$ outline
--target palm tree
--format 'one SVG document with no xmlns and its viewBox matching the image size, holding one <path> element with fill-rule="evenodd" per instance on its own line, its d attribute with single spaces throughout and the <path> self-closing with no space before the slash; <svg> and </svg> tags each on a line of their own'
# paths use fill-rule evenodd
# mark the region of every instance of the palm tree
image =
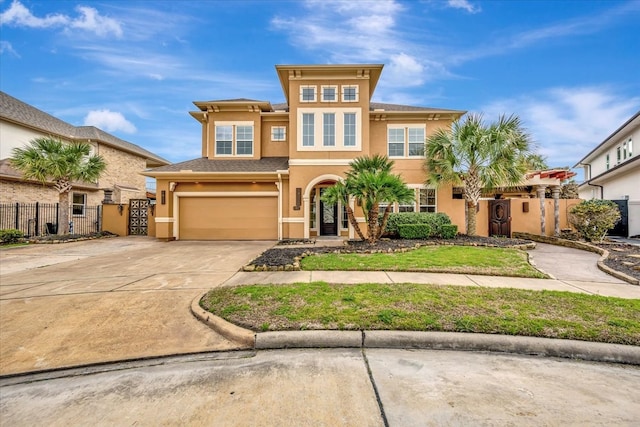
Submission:
<svg viewBox="0 0 640 427">
<path fill-rule="evenodd" d="M 408 203 L 414 199 L 414 192 L 408 188 L 400 176 L 391 173 L 393 162 L 385 156 L 377 155 L 371 157 L 362 157 L 354 159 L 350 164 L 351 168 L 346 174 L 345 182 L 339 182 L 325 191 L 322 200 L 328 204 L 342 203 L 346 208 L 349 221 L 360 238 L 374 244 L 384 232 L 392 203 Z M 349 200 L 352 196 L 362 207 L 367 225 L 367 236 L 365 237 L 349 205 Z M 379 203 L 389 203 L 383 215 L 382 224 L 379 223 Z"/>
<path fill-rule="evenodd" d="M 426 159 L 425 164 L 428 183 L 436 186 L 447 183 L 463 187 L 463 193 L 466 203 L 466 227 L 468 235 L 476 235 L 476 211 L 482 188 L 490 189 L 502 186 L 514 186 L 520 184 L 527 169 L 526 157 L 530 155 L 531 139 L 521 125 L 520 119 L 516 116 L 500 116 L 498 121 L 487 126 L 483 121 L 482 115 L 471 114 L 454 122 L 450 129 L 440 129 L 427 138 L 425 146 Z"/>
<path fill-rule="evenodd" d="M 90 156 L 90 144 L 80 142 L 66 143 L 50 137 L 42 137 L 31 140 L 28 146 L 24 148 L 14 148 L 12 152 L 11 165 L 22 172 L 24 179 L 32 179 L 44 183 L 53 181 L 55 189 L 59 192 L 60 216 L 59 221 L 58 234 L 64 234 L 68 233 L 69 215 L 69 194 L 72 189 L 72 181 L 96 182 L 106 167 L 104 160 L 101 156 L 96 155 Z"/>
</svg>

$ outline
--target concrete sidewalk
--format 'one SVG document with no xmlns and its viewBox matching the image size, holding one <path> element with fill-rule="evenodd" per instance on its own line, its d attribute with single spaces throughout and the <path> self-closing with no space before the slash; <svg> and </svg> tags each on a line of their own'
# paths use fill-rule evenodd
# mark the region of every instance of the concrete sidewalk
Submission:
<svg viewBox="0 0 640 427">
<path fill-rule="evenodd" d="M 520 278 L 458 274 L 438 273 L 388 272 L 382 271 L 362 272 L 354 271 L 296 271 L 292 272 L 237 272 L 221 286 L 233 286 L 251 284 L 287 284 L 301 282 L 323 281 L 329 283 L 344 283 L 348 284 L 363 283 L 410 283 L 444 285 L 473 286 L 483 287 L 565 291 L 623 298 L 636 299 L 640 298 L 640 286 L 635 286 L 614 278 L 607 282 L 598 281 Z"/>
</svg>

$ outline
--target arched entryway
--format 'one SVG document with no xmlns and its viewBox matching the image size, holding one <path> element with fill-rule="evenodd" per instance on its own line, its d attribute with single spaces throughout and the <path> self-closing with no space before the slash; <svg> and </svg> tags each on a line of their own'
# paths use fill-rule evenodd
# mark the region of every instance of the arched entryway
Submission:
<svg viewBox="0 0 640 427">
<path fill-rule="evenodd" d="M 332 186 L 337 182 L 342 180 L 340 176 L 327 174 L 318 177 L 310 181 L 305 190 L 304 197 L 305 238 L 322 237 L 338 237 L 342 236 L 346 237 L 350 235 L 349 226 L 342 204 L 328 205 L 322 202 L 321 198 L 325 190 Z"/>
</svg>

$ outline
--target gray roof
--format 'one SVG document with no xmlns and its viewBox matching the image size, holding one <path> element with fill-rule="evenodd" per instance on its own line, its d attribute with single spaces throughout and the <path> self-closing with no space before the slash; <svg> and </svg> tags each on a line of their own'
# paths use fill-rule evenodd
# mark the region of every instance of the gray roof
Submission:
<svg viewBox="0 0 640 427">
<path fill-rule="evenodd" d="M 433 112 L 444 112 L 459 113 L 463 113 L 463 111 L 444 109 L 439 108 L 423 107 L 394 104 L 384 103 L 370 102 L 370 111 L 381 109 L 387 111 L 410 111 Z"/>
<path fill-rule="evenodd" d="M 248 159 L 244 160 L 234 159 L 216 159 L 200 158 L 173 164 L 152 169 L 151 172 L 179 172 L 185 170 L 190 170 L 194 172 L 211 172 L 215 173 L 234 172 L 245 172 L 249 173 L 256 172 L 275 172 L 279 170 L 288 170 L 288 157 L 267 157 L 259 159 Z"/>
<path fill-rule="evenodd" d="M 93 139 L 115 148 L 130 152 L 151 161 L 156 164 L 168 164 L 169 161 L 137 145 L 116 137 L 93 126 L 74 126 L 0 91 L 0 117 L 66 139 L 79 140 Z"/>
</svg>

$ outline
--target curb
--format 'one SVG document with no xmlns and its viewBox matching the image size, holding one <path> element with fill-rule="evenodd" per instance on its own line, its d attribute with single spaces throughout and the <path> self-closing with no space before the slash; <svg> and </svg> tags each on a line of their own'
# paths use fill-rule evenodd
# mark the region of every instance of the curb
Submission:
<svg viewBox="0 0 640 427">
<path fill-rule="evenodd" d="M 208 312 L 199 306 L 199 302 L 207 292 L 204 292 L 193 299 L 190 307 L 193 315 L 216 332 L 229 340 L 237 342 L 244 346 L 244 349 L 254 348 L 256 340 L 255 334 L 251 331 L 240 327 L 228 322 L 223 319 Z"/>
</svg>

